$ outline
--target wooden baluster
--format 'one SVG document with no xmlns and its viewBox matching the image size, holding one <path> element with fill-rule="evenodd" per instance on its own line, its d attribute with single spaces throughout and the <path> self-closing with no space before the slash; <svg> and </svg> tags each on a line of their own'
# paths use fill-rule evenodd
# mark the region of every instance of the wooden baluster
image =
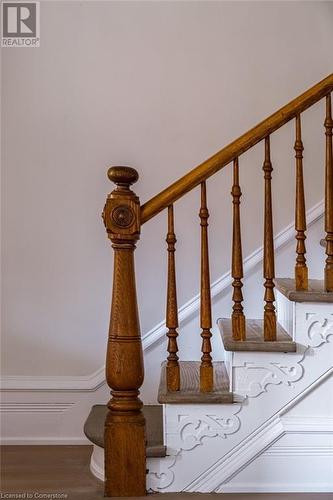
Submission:
<svg viewBox="0 0 333 500">
<path fill-rule="evenodd" d="M 167 335 L 169 340 L 168 343 L 168 349 L 169 355 L 167 359 L 166 375 L 167 379 L 167 389 L 170 391 L 178 391 L 180 388 L 180 371 L 177 352 L 178 352 L 177 338 L 178 336 L 177 329 L 179 325 L 178 320 L 177 292 L 176 285 L 175 252 L 176 237 L 174 230 L 174 214 L 173 205 L 168 206 L 168 231 L 166 240 L 168 247 L 168 270 L 167 297 L 166 320 L 166 325 L 168 329 Z"/>
<path fill-rule="evenodd" d="M 306 221 L 305 202 L 303 173 L 303 151 L 304 149 L 301 137 L 301 120 L 300 115 L 296 115 L 296 138 L 294 146 L 296 162 L 296 194 L 295 217 L 295 225 L 297 245 L 296 250 L 297 255 L 295 269 L 295 280 L 296 290 L 308 290 L 308 270 L 305 257 L 306 249 L 305 242 L 306 236 L 305 232 L 307 228 Z"/>
<path fill-rule="evenodd" d="M 272 177 L 271 173 L 273 169 L 270 158 L 270 138 L 268 135 L 265 139 L 265 158 L 263 166 L 265 185 L 264 223 L 264 273 L 265 283 L 264 281 L 265 292 L 264 299 L 266 303 L 264 307 L 264 341 L 272 341 L 276 340 L 276 316 L 274 303 L 275 299 L 274 292 L 274 276 L 275 278 L 274 253 L 273 226 L 272 207 L 271 181 Z"/>
<path fill-rule="evenodd" d="M 214 383 L 212 358 L 210 354 L 212 350 L 210 340 L 212 336 L 211 331 L 212 324 L 211 313 L 211 301 L 210 278 L 209 262 L 208 243 L 208 223 L 209 213 L 207 208 L 206 193 L 206 182 L 201 182 L 201 206 L 199 215 L 201 228 L 201 284 L 200 307 L 200 323 L 202 330 L 201 336 L 202 338 L 202 355 L 200 369 L 200 390 L 203 392 L 209 392 L 213 390 Z"/>
<path fill-rule="evenodd" d="M 106 362 L 106 379 L 111 391 L 111 398 L 108 404 L 109 411 L 106 418 L 105 427 L 105 496 L 142 496 L 146 494 L 146 476 L 145 421 L 142 411 L 142 403 L 138 396 L 144 377 L 143 356 L 136 293 L 134 261 L 135 244 L 140 235 L 140 201 L 129 186 L 138 180 L 138 173 L 130 167 L 114 167 L 109 169 L 107 177 L 118 186 L 107 198 L 103 214 L 105 224 L 114 252 L 113 286 L 110 323 Z"/>
<path fill-rule="evenodd" d="M 242 281 L 243 275 L 242 246 L 241 239 L 240 214 L 240 199 L 242 194 L 239 183 L 239 165 L 238 158 L 235 158 L 233 164 L 233 184 L 231 194 L 233 198 L 233 229 L 232 252 L 233 302 L 234 302 L 232 316 L 232 334 L 234 340 L 246 340 L 246 335 L 245 316 L 243 312 L 243 308 L 242 304 L 243 298 L 242 289 L 243 285 Z"/>
<path fill-rule="evenodd" d="M 327 256 L 325 266 L 325 289 L 329 292 L 333 292 L 333 164 L 332 141 L 332 133 L 333 125 L 331 105 L 331 94 L 326 95 L 326 116 L 324 125 L 325 127 L 326 143 L 325 192 L 325 216 L 326 248 L 326 254 Z"/>
</svg>

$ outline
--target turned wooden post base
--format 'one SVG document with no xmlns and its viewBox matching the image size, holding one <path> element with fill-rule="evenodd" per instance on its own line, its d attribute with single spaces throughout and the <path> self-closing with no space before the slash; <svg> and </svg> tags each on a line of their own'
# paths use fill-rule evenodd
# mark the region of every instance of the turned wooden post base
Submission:
<svg viewBox="0 0 333 500">
<path fill-rule="evenodd" d="M 245 317 L 243 313 L 233 313 L 232 316 L 232 332 L 233 340 L 242 341 L 246 340 L 246 326 Z"/>
<path fill-rule="evenodd" d="M 331 267 L 326 266 L 325 271 L 324 280 L 325 278 L 325 290 L 328 292 L 333 292 L 333 266 Z"/>
<path fill-rule="evenodd" d="M 214 376 L 212 363 L 207 365 L 201 364 L 200 369 L 200 391 L 203 392 L 209 392 L 213 391 L 214 385 Z"/>
<path fill-rule="evenodd" d="M 264 314 L 264 340 L 267 341 L 276 341 L 276 337 L 277 323 L 275 312 L 271 311 L 265 311 Z"/>
<path fill-rule="evenodd" d="M 295 286 L 297 291 L 307 291 L 308 289 L 308 270 L 307 266 L 297 266 L 296 264 L 295 269 Z"/>
<path fill-rule="evenodd" d="M 170 391 L 179 391 L 180 389 L 180 368 L 178 362 L 177 364 L 171 365 L 167 365 L 166 370 L 167 386 L 167 390 Z"/>
<path fill-rule="evenodd" d="M 105 424 L 105 463 L 109 465 L 105 469 L 105 497 L 126 497 L 130 496 L 137 497 L 146 495 L 145 438 L 145 419 L 140 409 L 135 415 L 118 412 L 114 412 L 110 410 L 107 416 Z"/>
</svg>

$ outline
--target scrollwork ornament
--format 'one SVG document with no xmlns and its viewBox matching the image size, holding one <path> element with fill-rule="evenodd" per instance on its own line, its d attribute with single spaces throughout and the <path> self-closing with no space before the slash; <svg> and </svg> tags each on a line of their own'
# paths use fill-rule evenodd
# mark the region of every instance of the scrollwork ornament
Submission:
<svg viewBox="0 0 333 500">
<path fill-rule="evenodd" d="M 333 335 L 333 314 L 308 313 L 306 316 L 306 328 L 307 334 L 309 341 L 309 346 L 314 348 L 320 346 L 324 343 L 328 342 L 328 337 Z"/>
<path fill-rule="evenodd" d="M 237 414 L 223 415 L 207 414 L 198 418 L 194 418 L 187 416 L 179 416 L 180 420 L 179 433 L 181 440 L 181 450 L 188 451 L 193 449 L 198 446 L 203 444 L 203 438 L 210 438 L 219 437 L 223 439 L 226 439 L 228 435 L 236 433 L 239 429 L 241 424 L 240 420 Z M 240 407 L 237 412 L 240 411 Z"/>
<path fill-rule="evenodd" d="M 153 465 L 153 464 L 149 465 L 147 476 L 147 480 L 148 492 L 152 492 L 151 493 L 163 490 L 167 488 L 174 482 L 175 476 L 175 472 L 173 469 L 175 465 L 180 452 L 175 455 L 167 456 L 161 461 L 160 461 Z"/>
</svg>

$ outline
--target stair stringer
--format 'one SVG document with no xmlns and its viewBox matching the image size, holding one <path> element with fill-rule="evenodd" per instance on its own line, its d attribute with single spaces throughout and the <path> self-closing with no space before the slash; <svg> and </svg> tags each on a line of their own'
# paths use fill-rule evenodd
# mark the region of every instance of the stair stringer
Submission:
<svg viewBox="0 0 333 500">
<path fill-rule="evenodd" d="M 293 331 L 289 331 L 297 343 L 297 353 L 234 352 L 229 355 L 231 386 L 238 402 L 231 405 L 165 405 L 165 441 L 169 456 L 164 459 L 149 459 L 147 467 L 149 468 L 147 487 L 155 491 L 166 492 L 184 491 L 193 492 L 206 492 L 221 491 L 222 485 L 233 477 L 255 458 L 268 448 L 286 432 L 281 417 L 317 387 L 332 374 L 333 344 L 329 339 L 333 332 L 333 313 L 331 304 L 312 303 L 294 304 L 288 301 L 285 306 L 291 307 L 292 318 L 287 322 Z M 279 302 L 278 315 L 286 314 Z"/>
</svg>

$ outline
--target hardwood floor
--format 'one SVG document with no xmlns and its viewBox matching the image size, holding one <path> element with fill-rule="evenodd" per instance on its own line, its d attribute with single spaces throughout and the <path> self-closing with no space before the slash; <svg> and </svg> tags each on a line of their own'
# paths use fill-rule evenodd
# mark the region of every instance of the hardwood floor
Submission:
<svg viewBox="0 0 333 500">
<path fill-rule="evenodd" d="M 47 498 L 52 500 L 59 499 L 65 499 L 69 500 L 79 498 L 83 500 L 97 500 L 103 498 L 103 484 L 90 473 L 89 466 L 91 451 L 91 446 L 2 446 L 1 451 L 1 479 L 0 498 L 6 499 L 5 494 L 14 493 L 26 493 L 25 498 L 29 498 L 27 493 L 34 494 L 30 498 L 37 499 Z M 289 493 L 277 494 L 245 494 L 222 494 L 220 500 L 333 500 L 333 493 L 303 493 L 293 494 Z M 181 500 L 197 498 L 201 500 L 211 500 L 220 496 L 215 494 L 163 494 L 162 500 Z M 54 494 L 58 495 L 45 497 L 43 493 Z"/>
</svg>

